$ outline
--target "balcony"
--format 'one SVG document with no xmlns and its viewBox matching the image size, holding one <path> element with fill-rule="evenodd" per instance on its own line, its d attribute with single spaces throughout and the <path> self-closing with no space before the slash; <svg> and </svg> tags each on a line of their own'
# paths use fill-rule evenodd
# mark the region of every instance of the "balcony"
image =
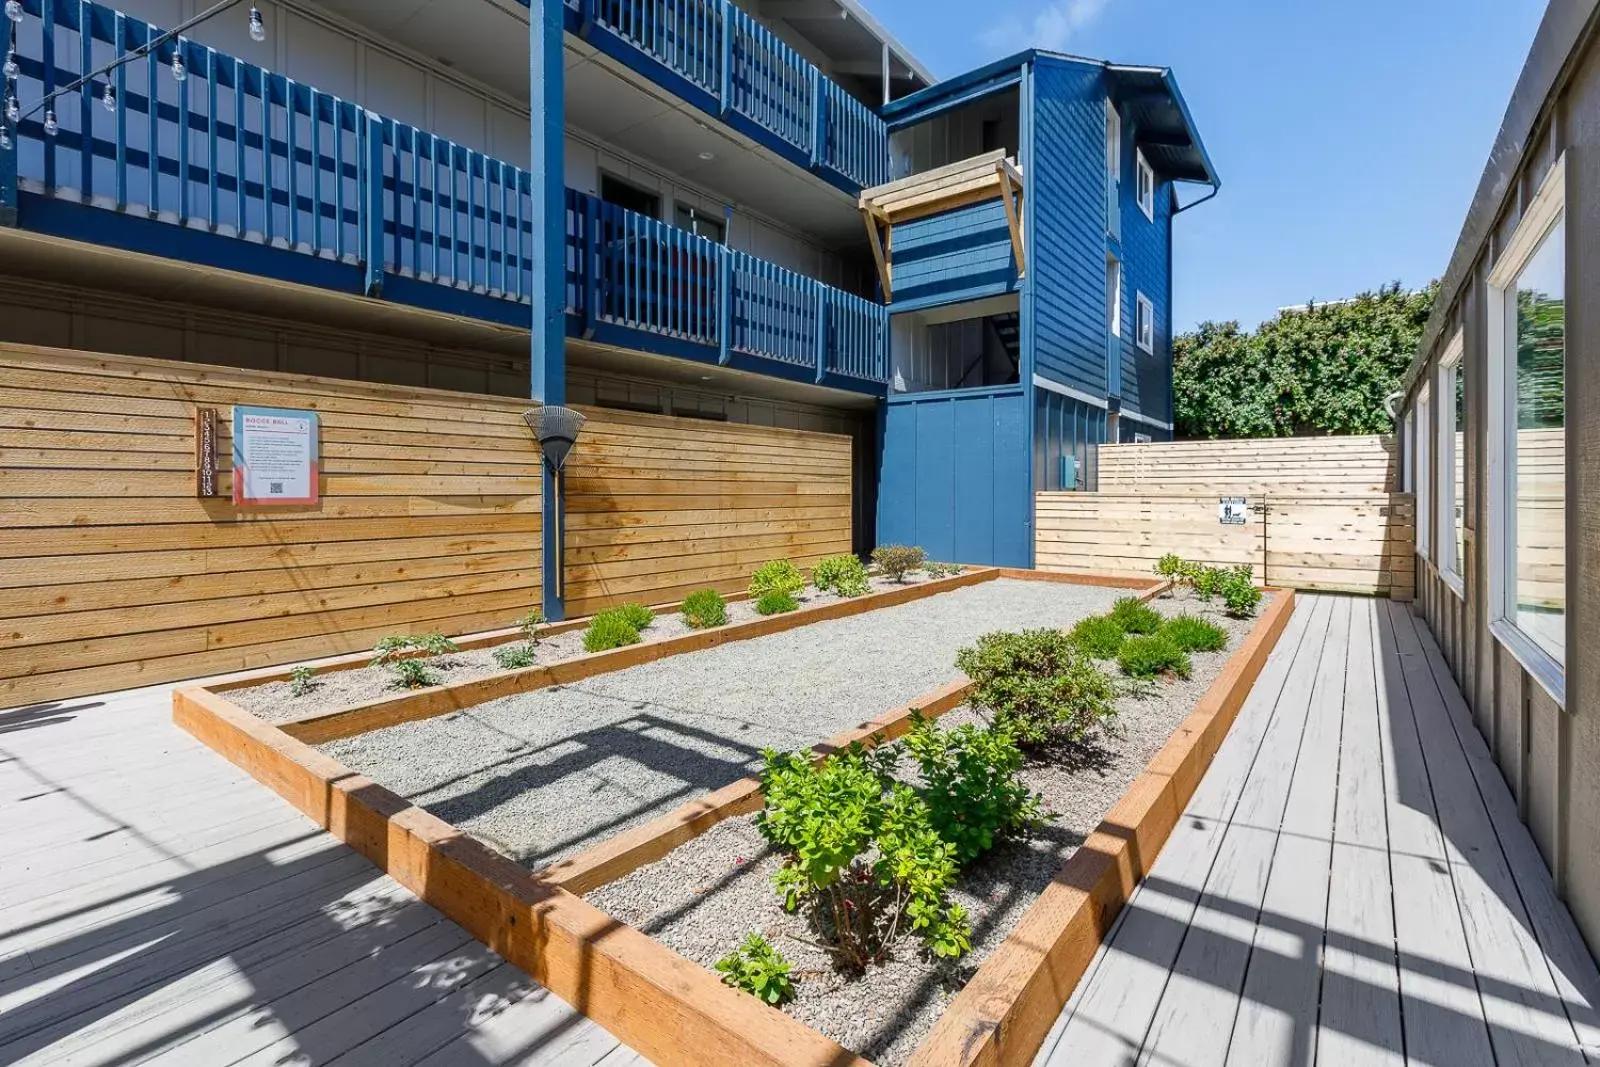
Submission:
<svg viewBox="0 0 1600 1067">
<path fill-rule="evenodd" d="M 114 108 L 102 107 L 105 83 L 92 80 L 77 98 L 58 100 L 59 132 L 48 135 L 38 114 L 23 119 L 12 153 L 0 153 L 0 191 L 9 165 L 17 167 L 20 223 L 26 229 L 347 292 L 362 292 L 413 305 L 525 328 L 533 284 L 532 173 L 207 48 L 184 41 L 185 81 L 171 77 L 172 43 L 114 73 Z M 567 308 L 573 337 L 867 392 L 880 392 L 887 373 L 887 309 L 762 260 L 569 190 L 567 196 Z M 30 15 L 18 44 L 22 96 L 29 101 L 162 34 L 159 29 L 95 3 L 50 4 L 54 18 L 40 22 L 40 0 L 24 0 Z"/>
</svg>

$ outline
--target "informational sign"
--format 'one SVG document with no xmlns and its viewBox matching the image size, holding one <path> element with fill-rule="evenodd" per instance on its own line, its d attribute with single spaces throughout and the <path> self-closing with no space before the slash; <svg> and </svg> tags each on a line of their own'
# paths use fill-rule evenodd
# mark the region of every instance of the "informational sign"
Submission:
<svg viewBox="0 0 1600 1067">
<path fill-rule="evenodd" d="M 218 455 L 217 430 L 217 413 L 215 409 L 202 407 L 195 410 L 196 481 L 195 486 L 196 496 L 200 498 L 214 497 L 217 493 Z"/>
<path fill-rule="evenodd" d="M 1248 508 L 1248 500 L 1240 496 L 1219 499 L 1219 521 L 1221 525 L 1242 526 L 1247 524 Z"/>
<path fill-rule="evenodd" d="M 318 503 L 319 446 L 319 420 L 316 412 L 282 409 L 235 406 L 233 426 L 233 500 L 236 505 L 312 505 Z"/>
</svg>

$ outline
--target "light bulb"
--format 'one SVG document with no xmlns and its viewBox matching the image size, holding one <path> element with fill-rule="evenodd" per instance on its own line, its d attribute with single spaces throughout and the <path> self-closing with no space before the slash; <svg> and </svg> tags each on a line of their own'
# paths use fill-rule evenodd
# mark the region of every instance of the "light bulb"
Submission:
<svg viewBox="0 0 1600 1067">
<path fill-rule="evenodd" d="M 14 48 L 8 50 L 3 68 L 0 71 L 6 79 L 13 80 L 17 79 L 20 74 L 20 68 Z"/>
<path fill-rule="evenodd" d="M 112 84 L 108 83 L 105 87 L 102 97 L 102 103 L 106 111 L 114 113 L 117 107 L 117 92 L 115 88 Z"/>
<path fill-rule="evenodd" d="M 24 12 L 21 0 L 6 0 L 5 7 L 5 12 L 7 16 L 12 22 L 19 23 L 24 19 Z"/>
<path fill-rule="evenodd" d="M 59 123 L 53 107 L 46 110 L 44 117 L 43 128 L 46 135 L 52 137 L 56 136 L 59 131 Z"/>
<path fill-rule="evenodd" d="M 12 123 L 19 122 L 21 117 L 21 111 L 19 102 L 15 95 L 9 95 L 6 101 L 5 108 L 5 116 L 8 121 Z"/>
<path fill-rule="evenodd" d="M 264 42 L 267 36 L 267 32 L 261 12 L 257 6 L 252 5 L 248 18 L 248 26 L 251 39 L 257 43 Z"/>
<path fill-rule="evenodd" d="M 0 124 L 0 151 L 9 150 L 12 146 L 11 138 L 8 127 Z"/>
<path fill-rule="evenodd" d="M 179 49 L 175 50 L 171 62 L 171 69 L 174 80 L 180 83 L 186 80 L 188 73 L 182 55 L 182 47 L 180 43 Z"/>
</svg>

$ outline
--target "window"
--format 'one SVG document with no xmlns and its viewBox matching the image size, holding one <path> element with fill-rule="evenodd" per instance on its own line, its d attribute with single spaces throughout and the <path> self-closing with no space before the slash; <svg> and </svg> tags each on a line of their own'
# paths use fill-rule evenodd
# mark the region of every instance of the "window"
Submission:
<svg viewBox="0 0 1600 1067">
<path fill-rule="evenodd" d="M 1154 314 L 1152 302 L 1142 293 L 1136 293 L 1136 344 L 1144 352 L 1154 355 Z"/>
<path fill-rule="evenodd" d="M 1415 455 L 1415 410 L 1406 412 L 1403 430 L 1404 464 L 1403 468 L 1401 492 L 1414 494 L 1416 490 L 1414 473 Z"/>
<path fill-rule="evenodd" d="M 1464 379 L 1461 363 L 1464 350 L 1463 335 L 1458 331 L 1441 359 L 1437 389 L 1438 418 L 1438 565 L 1445 579 L 1459 594 L 1464 593 L 1464 538 L 1465 402 Z"/>
<path fill-rule="evenodd" d="M 652 218 L 660 218 L 661 201 L 659 195 L 624 180 L 608 174 L 601 174 L 600 179 L 600 199 L 604 202 L 629 211 Z"/>
<path fill-rule="evenodd" d="M 1431 542 L 1431 451 L 1429 446 L 1431 421 L 1431 394 L 1428 386 L 1424 385 L 1418 395 L 1414 436 L 1415 448 L 1415 458 L 1413 470 L 1415 481 L 1415 507 L 1417 526 L 1417 544 L 1419 553 L 1425 558 L 1432 560 L 1434 556 Z"/>
<path fill-rule="evenodd" d="M 1566 589 L 1565 248 L 1565 157 L 1551 170 L 1490 275 L 1489 322 L 1489 555 L 1491 628 L 1499 639 L 1559 702 L 1565 703 Z"/>
<path fill-rule="evenodd" d="M 1152 437 L 1149 433 L 1136 432 L 1133 436 L 1133 442 L 1137 444 L 1152 443 Z"/>
<path fill-rule="evenodd" d="M 677 204 L 675 212 L 675 218 L 677 227 L 717 243 L 724 243 L 725 233 L 725 220 L 702 210 L 683 204 Z"/>
<path fill-rule="evenodd" d="M 1122 265 L 1115 257 L 1108 256 L 1106 266 L 1107 308 L 1109 333 L 1113 337 L 1121 337 Z"/>
<path fill-rule="evenodd" d="M 1121 173 L 1121 120 L 1114 104 L 1108 99 L 1105 106 L 1106 124 L 1106 156 L 1107 170 L 1112 183 L 1120 183 Z"/>
<path fill-rule="evenodd" d="M 1136 193 L 1138 206 L 1147 219 L 1154 221 L 1155 176 L 1153 170 L 1145 159 L 1141 151 L 1136 151 Z"/>
</svg>

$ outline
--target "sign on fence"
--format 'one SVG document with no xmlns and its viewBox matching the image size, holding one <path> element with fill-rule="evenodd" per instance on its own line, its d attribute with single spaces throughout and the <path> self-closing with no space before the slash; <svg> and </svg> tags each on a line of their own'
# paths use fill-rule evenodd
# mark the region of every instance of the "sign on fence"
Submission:
<svg viewBox="0 0 1600 1067">
<path fill-rule="evenodd" d="M 1246 497 L 1225 497 L 1220 500 L 1218 509 L 1219 521 L 1222 525 L 1237 526 L 1247 525 L 1248 519 L 1248 502 Z"/>
<path fill-rule="evenodd" d="M 234 408 L 233 445 L 234 503 L 238 505 L 315 505 L 319 499 L 318 468 L 318 415 L 314 412 L 239 405 Z"/>
</svg>

